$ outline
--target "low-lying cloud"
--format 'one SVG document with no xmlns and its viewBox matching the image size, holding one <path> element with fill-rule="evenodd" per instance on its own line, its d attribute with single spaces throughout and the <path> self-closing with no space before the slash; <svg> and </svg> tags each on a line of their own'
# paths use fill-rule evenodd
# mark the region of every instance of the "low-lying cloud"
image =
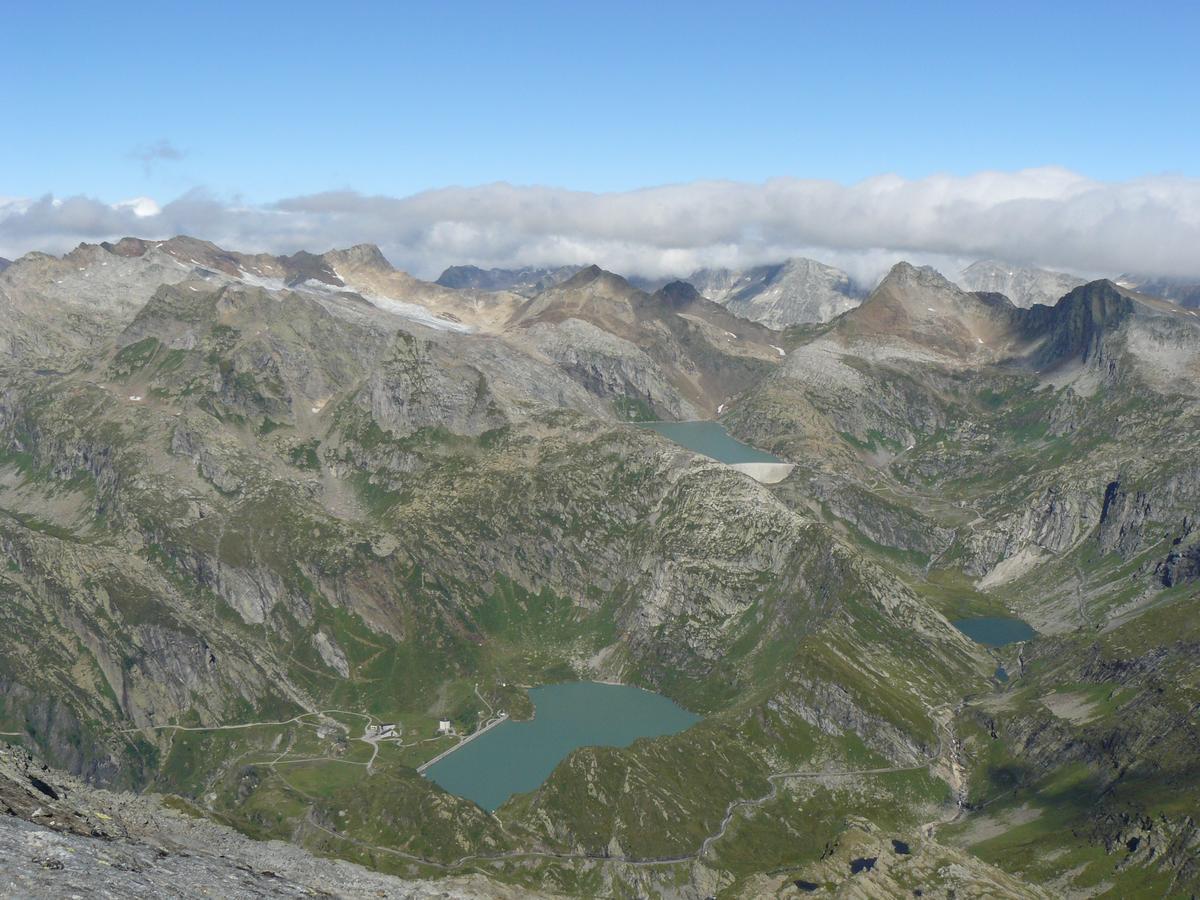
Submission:
<svg viewBox="0 0 1200 900">
<path fill-rule="evenodd" d="M 1088 275 L 1128 272 L 1200 278 L 1200 179 L 1165 175 L 1120 182 L 1100 182 L 1057 167 L 916 179 L 882 175 L 851 185 L 782 177 L 758 184 L 723 181 L 697 182 L 606 194 L 503 184 L 438 189 L 400 198 L 341 191 L 295 197 L 264 205 L 244 205 L 195 190 L 160 206 L 148 198 L 111 204 L 84 197 L 0 201 L 0 256 L 14 256 L 32 249 L 61 253 L 81 241 L 111 240 L 129 234 L 153 239 L 188 233 L 234 249 L 274 252 L 317 251 L 363 242 L 377 243 L 395 265 L 429 278 L 448 265 L 468 263 L 488 267 L 595 263 L 618 272 L 651 276 L 683 274 L 702 266 L 743 267 L 805 254 L 837 265 L 869 284 L 899 258 L 934 264 L 953 275 L 963 264 L 985 256 Z"/>
</svg>

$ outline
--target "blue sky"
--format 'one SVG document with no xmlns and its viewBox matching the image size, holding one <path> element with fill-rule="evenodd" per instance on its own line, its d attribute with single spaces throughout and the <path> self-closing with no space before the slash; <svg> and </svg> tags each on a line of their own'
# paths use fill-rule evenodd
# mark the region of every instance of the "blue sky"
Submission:
<svg viewBox="0 0 1200 900">
<path fill-rule="evenodd" d="M 164 201 L 195 187 L 257 203 L 337 188 L 398 197 L 431 187 L 506 182 L 606 192 L 711 178 L 756 182 L 778 175 L 850 182 L 886 172 L 908 177 L 1057 165 L 1100 180 L 1121 180 L 1165 171 L 1200 176 L 1200 65 L 1194 44 L 1200 23 L 1195 4 L 547 3 L 361 4 L 168 2 L 131 8 L 92 3 L 10 4 L 3 15 L 4 139 L 0 143 L 0 197 L 83 194 L 109 201 L 146 194 Z M 164 140 L 182 156 L 146 163 L 136 156 Z"/>
<path fill-rule="evenodd" d="M 983 256 L 1091 275 L 1137 272 L 1200 278 L 1200 63 L 1194 45 L 1200 22 L 1196 4 L 1060 3 L 428 3 L 170 2 L 148 6 L 70 3 L 10 4 L 0 19 L 0 257 L 35 249 L 61 253 L 82 241 L 191 234 L 237 249 L 282 252 L 376 242 L 396 265 L 430 278 L 449 263 L 494 266 L 596 263 L 629 274 L 684 274 L 702 265 L 747 266 L 801 254 L 834 263 L 869 282 L 898 259 L 931 263 L 949 272 Z"/>
</svg>

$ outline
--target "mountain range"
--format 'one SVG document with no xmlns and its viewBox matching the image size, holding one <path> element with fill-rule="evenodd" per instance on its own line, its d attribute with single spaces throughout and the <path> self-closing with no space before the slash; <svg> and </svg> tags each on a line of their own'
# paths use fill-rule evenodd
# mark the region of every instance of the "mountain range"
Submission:
<svg viewBox="0 0 1200 900">
<path fill-rule="evenodd" d="M 0 759 L 1 845 L 37 849 L 37 885 L 116 846 L 131 865 L 112 868 L 111 891 L 240 872 L 246 896 L 446 890 L 452 896 L 789 896 L 822 891 L 868 897 L 1186 896 L 1199 890 L 1200 474 L 1193 449 L 1200 422 L 1200 314 L 1106 279 L 1078 285 L 981 266 L 974 292 L 930 269 L 899 263 L 864 297 L 841 272 L 807 260 L 641 286 L 597 267 L 505 273 L 457 267 L 430 284 L 393 268 L 375 246 L 284 256 L 245 254 L 184 237 L 82 245 L 62 257 L 29 253 L 0 272 L 0 730 L 13 745 Z M 520 720 L 534 714 L 526 687 L 566 680 L 620 681 L 662 693 L 702 718 L 684 733 L 571 752 L 542 784 L 489 812 L 417 774 L 436 752 L 439 722 L 466 734 L 499 708 Z M 672 441 L 639 422 L 707 419 L 792 467 L 771 485 Z M 969 638 L 964 619 L 1026 622 L 1024 638 L 995 647 Z M 260 848 L 288 841 L 275 895 Z M 404 738 L 382 744 L 363 725 L 395 724 Z"/>
<path fill-rule="evenodd" d="M 775 329 L 827 321 L 857 305 L 866 294 L 846 273 L 814 260 L 796 257 L 780 263 L 739 270 L 723 268 L 704 268 L 678 279 L 632 275 L 627 278 L 630 284 L 652 294 L 675 280 L 690 284 L 704 297 L 726 307 L 737 316 Z M 455 266 L 444 271 L 436 283 L 449 287 L 512 291 L 527 296 L 532 296 L 565 280 L 578 271 L 578 267 L 499 269 L 484 270 L 471 266 Z"/>
<path fill-rule="evenodd" d="M 869 292 L 843 271 L 811 259 L 796 257 L 780 263 L 739 270 L 704 267 L 678 279 L 693 285 L 701 295 L 730 309 L 738 316 L 776 329 L 826 322 L 860 304 Z M 1019 307 L 1050 305 L 1088 280 L 1070 274 L 994 260 L 979 260 L 963 269 L 956 281 L 964 290 L 1002 294 Z M 454 266 L 443 272 L 436 283 L 449 287 L 493 291 L 512 291 L 528 298 L 570 277 L 579 267 L 500 269 L 482 270 L 472 266 Z M 1113 280 L 1121 286 L 1192 308 L 1200 308 L 1200 286 L 1186 280 L 1145 276 L 1120 275 Z M 628 275 L 628 282 L 652 294 L 674 279 Z"/>
<path fill-rule="evenodd" d="M 528 297 L 566 280 L 577 271 L 579 267 L 565 266 L 554 268 L 539 268 L 527 267 L 516 269 L 491 268 L 486 270 L 473 266 L 452 266 L 443 271 L 435 283 L 446 287 L 458 289 L 467 288 L 490 291 L 510 291 Z"/>
</svg>

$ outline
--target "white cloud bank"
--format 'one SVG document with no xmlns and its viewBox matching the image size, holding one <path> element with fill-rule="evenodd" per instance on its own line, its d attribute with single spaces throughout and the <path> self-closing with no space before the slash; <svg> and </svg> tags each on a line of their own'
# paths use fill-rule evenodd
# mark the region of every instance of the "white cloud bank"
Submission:
<svg viewBox="0 0 1200 900">
<path fill-rule="evenodd" d="M 604 194 L 503 184 L 433 190 L 401 198 L 333 192 L 291 198 L 259 207 L 224 201 L 197 190 L 161 206 L 146 197 L 111 205 L 83 197 L 0 201 L 0 255 L 11 257 L 32 249 L 62 252 L 78 243 L 132 235 L 155 238 L 187 233 L 238 250 L 284 252 L 306 249 L 314 252 L 361 242 L 377 243 L 393 263 L 426 278 L 455 263 L 495 266 L 597 263 L 613 271 L 650 275 L 683 274 L 703 265 L 741 267 L 804 254 L 839 265 L 867 283 L 900 258 L 937 265 L 950 274 L 970 260 L 993 257 L 1088 275 L 1130 272 L 1200 278 L 1200 178 L 1157 176 L 1122 182 L 1099 182 L 1057 167 L 909 180 L 894 176 L 879 176 L 851 185 L 781 177 L 761 184 L 707 181 Z"/>
</svg>

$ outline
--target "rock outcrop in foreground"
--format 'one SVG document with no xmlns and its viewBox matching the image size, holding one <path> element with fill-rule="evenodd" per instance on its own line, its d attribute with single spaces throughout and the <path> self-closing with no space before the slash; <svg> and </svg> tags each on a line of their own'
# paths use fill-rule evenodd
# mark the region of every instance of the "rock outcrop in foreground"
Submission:
<svg viewBox="0 0 1200 900">
<path fill-rule="evenodd" d="M 233 900 L 327 896 L 354 900 L 384 897 L 410 900 L 534 896 L 469 877 L 432 882 L 396 878 L 339 860 L 316 857 L 291 844 L 278 841 L 262 842 L 247 838 L 232 829 L 164 805 L 158 796 L 137 796 L 97 790 L 64 773 L 43 766 L 18 747 L 0 747 L 0 861 L 0 894 L 11 897 L 38 898 L 81 896 L 123 898 L 229 898 Z"/>
</svg>

